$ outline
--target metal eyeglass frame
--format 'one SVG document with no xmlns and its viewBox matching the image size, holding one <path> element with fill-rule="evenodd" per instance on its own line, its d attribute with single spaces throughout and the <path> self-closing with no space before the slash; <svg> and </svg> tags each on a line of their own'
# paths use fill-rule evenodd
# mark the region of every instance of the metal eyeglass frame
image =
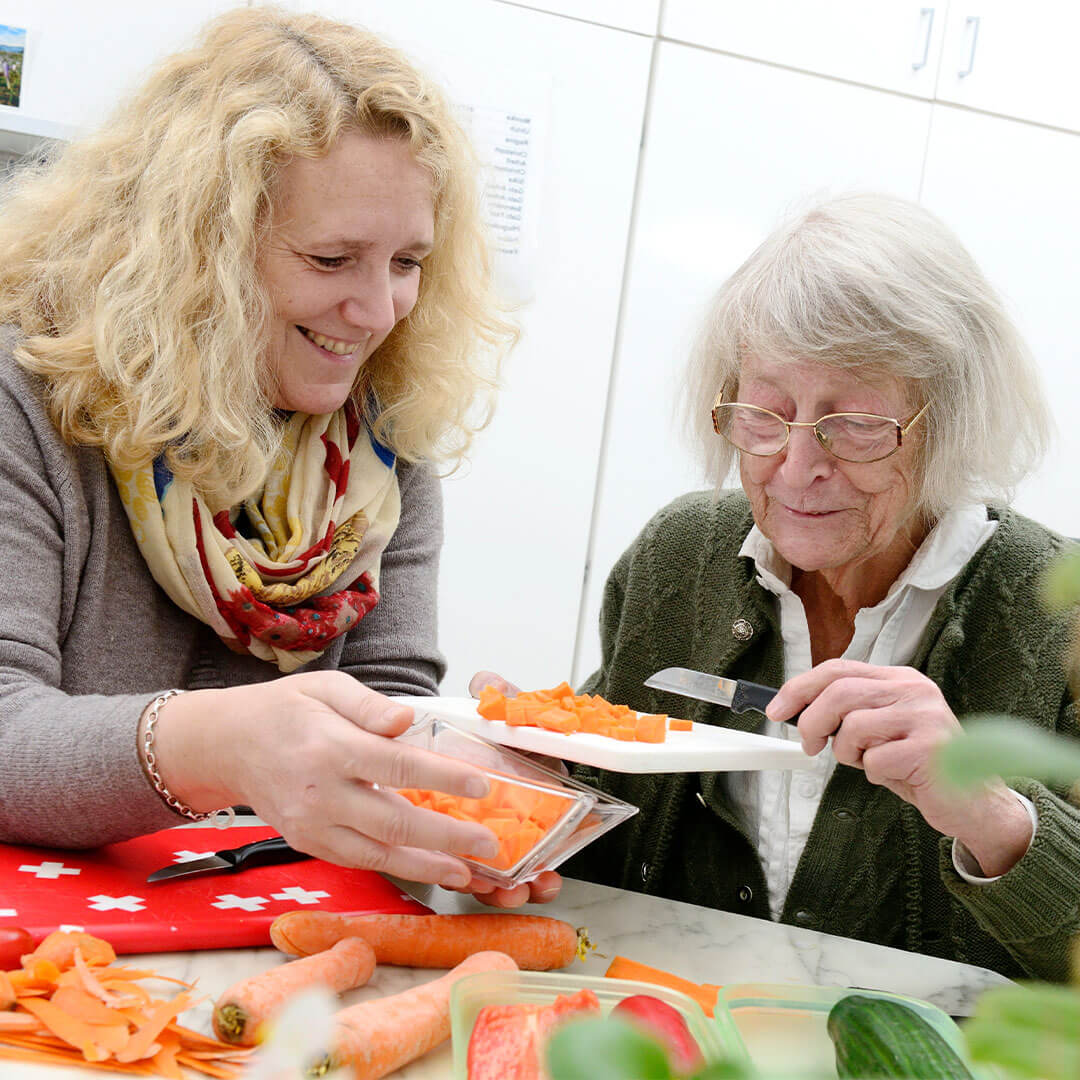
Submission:
<svg viewBox="0 0 1080 1080">
<path fill-rule="evenodd" d="M 930 406 L 928 401 L 906 424 L 892 417 L 860 412 L 842 412 L 826 414 L 813 422 L 788 421 L 770 410 L 761 407 L 740 402 L 722 402 L 722 391 L 715 400 L 711 410 L 714 431 L 741 452 L 761 457 L 770 457 L 782 452 L 788 445 L 792 428 L 800 427 L 813 429 L 816 441 L 833 457 L 850 463 L 867 464 L 884 460 L 896 453 L 902 446 L 903 437 L 925 413 Z M 835 417 L 867 417 L 887 421 L 895 425 L 898 444 L 886 454 L 875 458 L 860 460 L 846 458 L 836 453 L 827 445 L 818 426 L 822 421 Z M 719 408 L 736 406 L 757 411 L 775 418 L 785 426 L 786 432 L 783 444 L 775 450 L 765 453 L 756 453 L 739 447 L 721 431 L 718 414 Z"/>
</svg>

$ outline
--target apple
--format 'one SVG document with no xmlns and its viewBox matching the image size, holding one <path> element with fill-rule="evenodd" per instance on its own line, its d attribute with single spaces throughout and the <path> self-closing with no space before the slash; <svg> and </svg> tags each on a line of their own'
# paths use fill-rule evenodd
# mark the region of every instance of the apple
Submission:
<svg viewBox="0 0 1080 1080">
<path fill-rule="evenodd" d="M 612 1009 L 612 1014 L 632 1023 L 640 1030 L 658 1039 L 668 1053 L 673 1071 L 680 1075 L 692 1073 L 704 1065 L 704 1058 L 681 1013 L 671 1005 L 653 996 L 641 994 L 624 998 Z"/>
<path fill-rule="evenodd" d="M 11 971 L 20 968 L 22 955 L 32 952 L 34 948 L 33 938 L 26 930 L 14 927 L 2 927 L 0 931 L 0 971 Z"/>
</svg>

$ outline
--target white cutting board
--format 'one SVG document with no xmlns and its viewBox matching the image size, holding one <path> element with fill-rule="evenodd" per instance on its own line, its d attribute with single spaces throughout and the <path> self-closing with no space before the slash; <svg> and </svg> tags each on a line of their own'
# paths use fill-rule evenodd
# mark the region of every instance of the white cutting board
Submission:
<svg viewBox="0 0 1080 1080">
<path fill-rule="evenodd" d="M 665 743 L 624 742 L 600 735 L 582 733 L 567 735 L 534 727 L 510 726 L 502 722 L 486 720 L 476 712 L 476 699 L 460 697 L 399 696 L 394 699 L 415 708 L 417 720 L 424 714 L 437 717 L 491 741 L 511 748 L 625 773 L 721 772 L 768 769 L 797 770 L 810 768 L 813 760 L 803 752 L 799 742 L 695 723 L 690 731 L 667 731 Z"/>
</svg>

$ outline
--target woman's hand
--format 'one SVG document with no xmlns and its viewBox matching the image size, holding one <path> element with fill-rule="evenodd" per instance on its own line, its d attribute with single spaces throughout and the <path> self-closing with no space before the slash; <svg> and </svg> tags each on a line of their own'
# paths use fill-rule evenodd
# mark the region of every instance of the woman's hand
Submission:
<svg viewBox="0 0 1080 1080">
<path fill-rule="evenodd" d="M 469 797 L 482 797 L 490 786 L 482 773 L 469 764 L 394 741 L 410 724 L 414 712 L 339 672 L 311 672 L 238 688 L 192 692 L 172 699 L 161 711 L 156 733 L 156 750 L 165 785 L 197 811 L 235 804 L 248 804 L 295 848 L 335 863 L 383 871 L 410 880 L 464 888 L 471 878 L 468 866 L 445 851 L 489 857 L 498 853 L 497 840 L 488 828 L 416 807 L 387 788 L 418 787 Z"/>
<path fill-rule="evenodd" d="M 562 880 L 560 875 L 553 871 L 544 871 L 534 880 L 526 884 L 520 884 L 511 889 L 498 887 L 475 879 L 463 890 L 471 893 L 478 900 L 493 907 L 504 908 L 516 908 L 528 903 L 547 903 L 555 899 L 561 890 Z"/>
<path fill-rule="evenodd" d="M 782 722 L 802 711 L 798 724 L 805 752 L 814 756 L 826 746 L 830 737 L 837 762 L 863 769 L 869 782 L 884 786 L 917 808 L 930 826 L 945 835 L 958 838 L 976 858 L 987 877 L 1005 873 L 1026 852 L 1031 836 L 1031 821 L 1025 809 L 1000 779 L 975 790 L 959 791 L 942 780 L 934 766 L 934 752 L 946 741 L 964 734 L 936 683 L 912 668 L 879 666 L 834 658 L 786 682 L 766 709 L 769 719 Z"/>
<path fill-rule="evenodd" d="M 479 698 L 485 685 L 489 685 L 495 690 L 507 697 L 514 697 L 520 692 L 520 688 L 506 680 L 494 672 L 483 670 L 474 674 L 468 685 L 468 693 L 474 698 Z"/>
</svg>

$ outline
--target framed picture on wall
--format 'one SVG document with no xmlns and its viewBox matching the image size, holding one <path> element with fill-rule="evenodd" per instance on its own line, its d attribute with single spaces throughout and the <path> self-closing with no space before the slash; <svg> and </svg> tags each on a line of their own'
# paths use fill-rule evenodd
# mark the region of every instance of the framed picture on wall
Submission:
<svg viewBox="0 0 1080 1080">
<path fill-rule="evenodd" d="M 22 82 L 23 65 L 27 30 L 23 28 L 0 24 L 0 106 L 19 107 Z"/>
</svg>

